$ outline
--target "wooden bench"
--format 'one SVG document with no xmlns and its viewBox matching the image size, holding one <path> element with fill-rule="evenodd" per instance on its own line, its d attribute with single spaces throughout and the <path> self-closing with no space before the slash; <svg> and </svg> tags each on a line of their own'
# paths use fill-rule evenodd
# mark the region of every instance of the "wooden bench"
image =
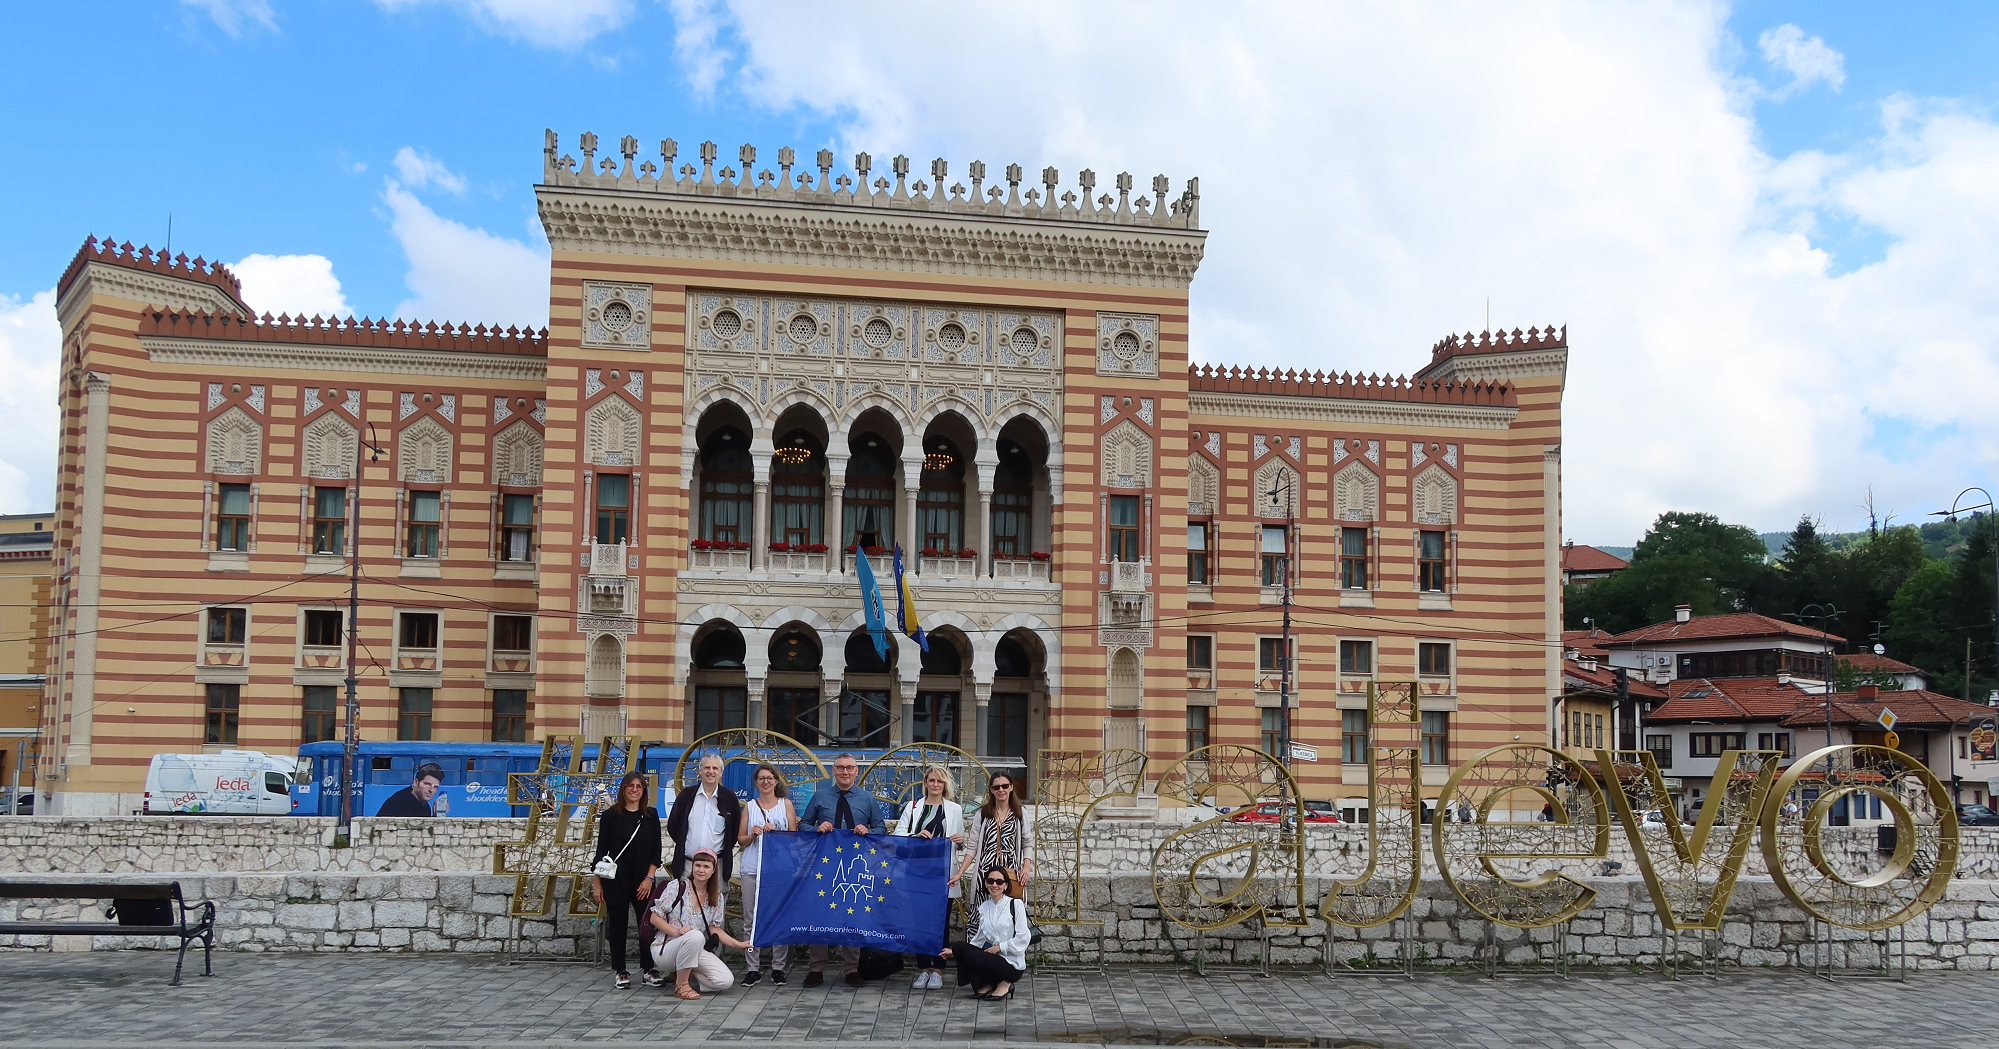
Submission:
<svg viewBox="0 0 1999 1049">
<path fill-rule="evenodd" d="M 179 985 L 186 949 L 191 941 L 200 940 L 204 948 L 204 976 L 210 976 L 216 907 L 212 901 L 186 902 L 177 882 L 39 882 L 0 880 L 0 899 L 28 900 L 39 899 L 112 900 L 113 906 L 103 922 L 26 919 L 0 921 L 0 935 L 166 936 L 179 938 L 180 944 L 172 985 Z"/>
</svg>

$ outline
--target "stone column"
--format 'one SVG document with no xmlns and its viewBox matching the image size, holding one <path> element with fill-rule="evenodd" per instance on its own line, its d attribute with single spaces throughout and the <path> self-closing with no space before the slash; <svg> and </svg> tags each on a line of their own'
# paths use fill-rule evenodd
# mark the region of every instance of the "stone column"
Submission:
<svg viewBox="0 0 1999 1049">
<path fill-rule="evenodd" d="M 77 526 L 75 604 L 75 637 L 72 675 L 66 711 L 60 711 L 54 729 L 59 734 L 67 728 L 69 738 L 59 760 L 70 767 L 91 765 L 95 698 L 95 660 L 98 638 L 102 551 L 108 446 L 109 376 L 91 371 L 83 380 L 85 406 L 83 473 Z M 61 722 L 60 713 L 68 713 L 67 727 Z M 62 682 L 50 682 L 54 689 L 61 690 Z M 58 814 L 66 807 L 58 803 Z"/>
<path fill-rule="evenodd" d="M 894 692 L 891 701 L 899 714 L 899 726 L 894 736 L 897 746 L 913 742 L 915 696 L 921 671 L 921 651 L 913 639 L 899 632 L 894 635 L 898 650 L 896 673 L 892 681 Z"/>
<path fill-rule="evenodd" d="M 824 704 L 819 711 L 818 726 L 821 732 L 829 735 L 838 731 L 839 701 L 844 689 L 844 677 L 833 677 L 822 680 L 822 689 Z M 820 745 L 815 742 L 811 745 Z"/>
<path fill-rule="evenodd" d="M 845 567 L 844 559 L 845 535 L 843 515 L 844 481 L 847 465 L 846 456 L 835 457 L 828 455 L 827 460 L 827 516 L 823 526 L 823 535 L 831 555 L 828 562 L 830 570 L 837 575 L 844 573 Z"/>
<path fill-rule="evenodd" d="M 753 729 L 766 727 L 764 723 L 764 698 L 767 678 L 762 676 L 746 677 L 746 714 L 745 727 Z"/>
<path fill-rule="evenodd" d="M 750 562 L 753 570 L 764 570 L 768 564 L 768 547 L 770 531 L 770 476 L 773 446 L 767 433 L 761 433 L 752 440 L 750 449 L 753 461 L 753 483 L 754 489 L 752 519 L 750 527 Z"/>
<path fill-rule="evenodd" d="M 975 459 L 978 506 L 976 529 L 978 537 L 976 543 L 967 543 L 975 546 L 983 559 L 975 573 L 980 577 L 990 577 L 993 573 L 992 568 L 994 549 L 991 509 L 997 463 L 996 443 L 990 439 L 980 439 Z M 967 528 L 968 538 L 974 530 Z"/>
<path fill-rule="evenodd" d="M 917 514 L 917 500 L 923 461 L 919 443 L 915 460 L 904 462 L 903 520 L 899 530 L 904 553 L 906 570 L 913 572 L 920 571 L 920 547 Z"/>
<path fill-rule="evenodd" d="M 960 735 L 964 749 L 977 756 L 983 756 L 982 744 L 989 743 L 984 738 L 993 686 L 991 679 L 981 682 L 975 681 L 973 686 L 974 696 L 974 707 L 971 722 Z"/>
</svg>

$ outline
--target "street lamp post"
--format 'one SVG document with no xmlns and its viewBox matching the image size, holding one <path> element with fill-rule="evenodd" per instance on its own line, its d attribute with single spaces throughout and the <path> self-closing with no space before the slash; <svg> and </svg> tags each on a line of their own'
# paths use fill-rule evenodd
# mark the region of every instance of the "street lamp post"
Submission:
<svg viewBox="0 0 1999 1049">
<path fill-rule="evenodd" d="M 375 427 L 372 422 L 368 424 L 369 440 L 363 441 L 358 431 L 354 475 L 354 492 L 349 509 L 348 540 L 350 567 L 350 600 L 345 625 L 347 647 L 344 744 L 340 780 L 341 798 L 334 847 L 345 848 L 351 846 L 351 826 L 353 814 L 353 786 L 358 758 L 358 722 L 360 711 L 358 699 L 357 650 L 358 589 L 360 568 L 359 552 L 363 451 L 368 452 L 370 462 L 379 460 L 384 450 L 377 443 Z"/>
<path fill-rule="evenodd" d="M 1982 487 L 1973 486 L 1959 493 L 1950 509 L 1932 512 L 1929 516 L 1939 516 L 1954 521 L 1957 514 L 1984 511 L 1995 520 L 1995 526 L 1999 526 L 1999 509 L 1995 505 L 1992 494 Z M 1999 668 L 1999 527 L 1995 527 L 1994 557 L 1995 567 L 1995 618 L 1994 622 L 1995 668 Z M 1986 496 L 1983 503 L 1963 505 L 1961 501 L 1973 491 Z M 1966 688 L 1968 693 L 1970 685 L 1970 668 L 1966 668 Z"/>
</svg>

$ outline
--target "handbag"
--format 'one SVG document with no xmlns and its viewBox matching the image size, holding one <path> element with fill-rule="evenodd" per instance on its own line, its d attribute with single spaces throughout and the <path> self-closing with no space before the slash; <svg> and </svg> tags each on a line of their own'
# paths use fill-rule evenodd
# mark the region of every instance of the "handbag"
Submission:
<svg viewBox="0 0 1999 1049">
<path fill-rule="evenodd" d="M 1030 933 L 1030 946 L 1037 945 L 1042 941 L 1044 935 L 1028 914 L 1023 900 L 1020 906 L 1021 915 Z"/>
<path fill-rule="evenodd" d="M 1025 900 L 1024 880 L 1022 880 L 1020 870 L 1016 868 L 1002 868 L 1008 881 L 1007 891 L 1009 896 L 1017 900 Z"/>
<path fill-rule="evenodd" d="M 643 825 L 643 816 L 635 826 L 631 836 L 615 856 L 606 856 L 599 858 L 593 867 L 593 874 L 600 878 L 609 880 L 617 877 L 619 860 L 621 860 L 623 852 L 628 850 Z"/>
</svg>

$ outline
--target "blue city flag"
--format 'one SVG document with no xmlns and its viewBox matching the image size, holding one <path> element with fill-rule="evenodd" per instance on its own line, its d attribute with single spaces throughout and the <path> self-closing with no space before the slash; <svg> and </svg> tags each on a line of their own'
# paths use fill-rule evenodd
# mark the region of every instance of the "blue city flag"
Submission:
<svg viewBox="0 0 1999 1049">
<path fill-rule="evenodd" d="M 765 833 L 760 840 L 763 851 L 752 941 L 757 947 L 805 944 L 853 946 L 933 956 L 943 949 L 952 842 L 945 838 L 904 837 L 836 830 Z"/>
<path fill-rule="evenodd" d="M 901 549 L 898 543 L 894 548 L 893 561 L 896 588 L 899 596 L 899 624 L 902 632 L 916 641 L 922 651 L 928 652 L 927 637 L 922 629 L 912 590 L 905 575 Z"/>
<path fill-rule="evenodd" d="M 882 598 L 870 561 L 864 548 L 856 548 L 855 565 L 860 587 L 866 626 L 877 650 L 878 657 L 886 661 L 888 657 L 888 637 Z"/>
</svg>

